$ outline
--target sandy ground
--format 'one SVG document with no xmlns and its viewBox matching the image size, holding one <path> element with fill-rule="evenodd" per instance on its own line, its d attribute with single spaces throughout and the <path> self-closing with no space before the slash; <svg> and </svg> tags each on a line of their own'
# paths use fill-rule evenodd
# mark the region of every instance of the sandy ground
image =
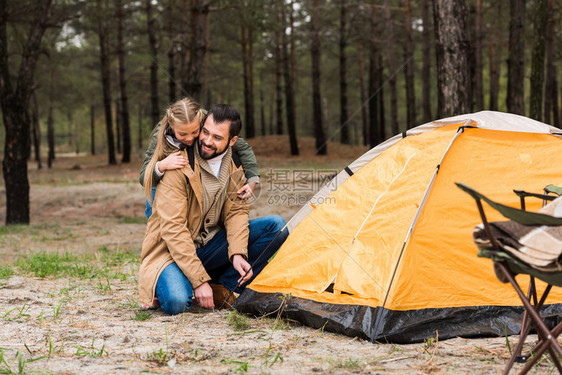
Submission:
<svg viewBox="0 0 562 375">
<path fill-rule="evenodd" d="M 505 338 L 432 340 L 410 345 L 380 344 L 317 330 L 273 316 L 248 320 L 249 325 L 238 331 L 228 311 L 205 311 L 197 308 L 179 316 L 166 316 L 159 310 L 150 311 L 146 320 L 139 320 L 140 309 L 136 300 L 138 264 L 135 255 L 139 253 L 145 228 L 143 192 L 137 182 L 139 159 L 130 165 L 106 166 L 104 156 L 82 157 L 59 155 L 54 169 L 38 171 L 30 164 L 32 226 L 0 231 L 0 267 L 12 267 L 14 275 L 0 280 L 0 372 L 76 374 L 161 373 L 230 373 L 237 372 L 260 373 L 439 373 L 484 374 L 501 372 L 509 354 Z M 310 196 L 313 191 L 304 189 L 291 193 L 292 201 L 276 199 L 280 192 L 267 187 L 271 179 L 294 177 L 293 169 L 309 170 L 319 167 L 327 173 L 340 169 L 364 151 L 355 149 L 341 149 L 329 162 L 311 154 L 300 159 L 289 158 L 280 147 L 284 139 L 274 140 L 267 145 L 260 141 L 254 144 L 262 170 L 262 192 L 252 207 L 252 217 L 275 213 L 289 219 L 298 208 L 297 202 Z M 104 254 L 133 254 L 122 262 L 108 266 L 121 277 L 37 277 L 19 270 L 13 263 L 19 259 L 42 251 L 92 255 L 91 262 L 99 265 Z M 548 373 L 555 370 L 549 360 L 543 360 L 531 373 Z M 0 185 L 0 219 L 5 217 L 5 192 Z M 517 337 L 510 337 L 510 345 L 514 347 Z M 275 158 L 270 157 L 272 149 L 279 155 Z M 309 182 L 320 177 L 313 174 Z"/>
</svg>

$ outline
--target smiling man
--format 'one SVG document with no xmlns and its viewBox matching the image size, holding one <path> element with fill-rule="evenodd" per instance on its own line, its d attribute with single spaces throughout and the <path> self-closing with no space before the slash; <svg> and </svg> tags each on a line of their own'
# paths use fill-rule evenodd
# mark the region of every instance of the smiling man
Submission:
<svg viewBox="0 0 562 375">
<path fill-rule="evenodd" d="M 148 222 L 142 249 L 139 282 L 140 299 L 145 305 L 154 307 L 159 303 L 164 312 L 171 315 L 182 313 L 191 307 L 193 299 L 205 308 L 212 309 L 233 291 L 239 293 L 263 268 L 284 241 L 288 232 L 284 230 L 285 222 L 280 216 L 269 216 L 248 221 L 249 202 L 237 196 L 237 192 L 245 182 L 244 173 L 237 158 L 233 156 L 231 147 L 235 143 L 241 128 L 240 113 L 232 106 L 221 104 L 212 108 L 202 126 L 197 146 L 189 158 L 190 164 L 180 169 L 168 171 L 157 187 L 153 213 Z"/>
</svg>

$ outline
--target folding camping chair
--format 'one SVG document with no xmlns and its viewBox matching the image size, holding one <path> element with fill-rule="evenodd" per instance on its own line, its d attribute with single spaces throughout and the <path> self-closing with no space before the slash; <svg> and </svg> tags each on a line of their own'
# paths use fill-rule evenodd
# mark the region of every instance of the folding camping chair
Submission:
<svg viewBox="0 0 562 375">
<path fill-rule="evenodd" d="M 487 238 L 491 244 L 490 248 L 479 248 L 478 256 L 487 257 L 494 261 L 494 269 L 499 280 L 505 283 L 509 282 L 513 287 L 524 305 L 524 312 L 521 327 L 520 338 L 503 373 L 508 374 L 516 360 L 520 363 L 527 362 L 520 374 L 526 374 L 537 362 L 544 352 L 548 351 L 558 371 L 562 374 L 562 366 L 557 356 L 562 356 L 562 349 L 557 340 L 558 335 L 562 332 L 562 322 L 550 330 L 539 314 L 540 310 L 553 286 L 562 287 L 562 266 L 556 271 L 550 272 L 530 266 L 505 249 L 494 235 L 490 224 L 487 220 L 481 201 L 485 202 L 508 219 L 527 226 L 562 226 L 562 219 L 544 214 L 524 211 L 526 197 L 536 197 L 548 201 L 557 198 L 547 193 L 551 192 L 560 193 L 560 189 L 550 185 L 545 189 L 546 194 L 537 194 L 520 191 L 514 191 L 521 199 L 522 210 L 500 204 L 493 201 L 466 185 L 457 182 L 458 187 L 473 197 L 477 204 Z M 540 339 L 531 351 L 533 357 L 521 355 L 521 351 L 526 338 L 534 325 Z M 516 274 L 526 274 L 530 276 L 528 295 L 523 293 L 515 278 Z M 535 277 L 548 284 L 542 296 L 538 297 L 535 285 Z"/>
</svg>

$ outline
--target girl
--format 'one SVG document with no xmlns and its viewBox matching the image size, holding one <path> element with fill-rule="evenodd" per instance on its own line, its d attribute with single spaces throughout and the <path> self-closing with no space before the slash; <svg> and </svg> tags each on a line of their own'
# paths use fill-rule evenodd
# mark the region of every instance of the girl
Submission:
<svg viewBox="0 0 562 375">
<path fill-rule="evenodd" d="M 151 203 L 154 198 L 156 185 L 163 176 L 166 170 L 181 168 L 188 164 L 188 160 L 182 155 L 181 150 L 194 145 L 199 135 L 200 127 L 206 116 L 206 111 L 196 102 L 189 98 L 184 98 L 172 104 L 166 111 L 166 114 L 154 129 L 152 135 L 151 143 L 146 152 L 140 175 L 139 181 L 144 188 L 145 194 L 151 200 L 146 202 L 145 214 L 148 219 L 152 213 Z M 250 198 L 259 180 L 258 164 L 252 149 L 245 140 L 239 137 L 233 147 L 233 151 L 238 154 L 248 182 L 237 193 L 240 198 Z"/>
</svg>

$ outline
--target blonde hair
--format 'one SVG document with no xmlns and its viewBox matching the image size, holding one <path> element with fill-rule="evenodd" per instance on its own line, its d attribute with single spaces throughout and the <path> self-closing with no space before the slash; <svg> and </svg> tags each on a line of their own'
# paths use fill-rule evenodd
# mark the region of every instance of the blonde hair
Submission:
<svg viewBox="0 0 562 375">
<path fill-rule="evenodd" d="M 175 124 L 191 123 L 196 120 L 200 122 L 203 120 L 205 113 L 197 102 L 189 98 L 184 98 L 177 101 L 168 107 L 164 116 L 159 123 L 159 128 L 157 138 L 157 143 L 152 157 L 145 170 L 144 179 L 144 189 L 147 199 L 151 204 L 151 190 L 154 185 L 153 176 L 154 170 L 156 163 L 171 154 L 177 151 L 178 149 L 165 140 L 165 135 L 169 128 L 173 128 Z"/>
</svg>

